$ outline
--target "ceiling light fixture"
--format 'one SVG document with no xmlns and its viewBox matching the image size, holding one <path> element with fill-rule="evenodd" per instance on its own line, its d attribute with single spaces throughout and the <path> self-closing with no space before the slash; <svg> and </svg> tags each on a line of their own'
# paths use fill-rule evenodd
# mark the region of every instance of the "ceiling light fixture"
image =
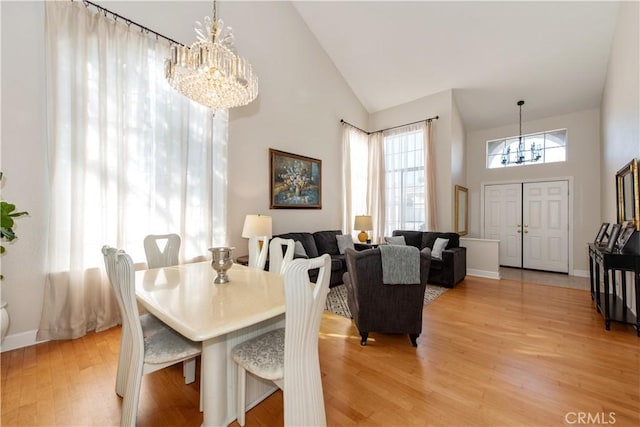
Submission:
<svg viewBox="0 0 640 427">
<path fill-rule="evenodd" d="M 176 90 L 192 100 L 212 109 L 226 109 L 248 104 L 258 96 L 258 80 L 250 63 L 236 54 L 233 42 L 233 36 L 231 27 L 224 27 L 223 21 L 217 19 L 217 3 L 213 0 L 213 18 L 205 17 L 204 24 L 197 21 L 195 29 L 197 40 L 190 47 L 175 44 L 171 46 L 170 57 L 165 60 L 165 76 L 169 84 Z"/>
<path fill-rule="evenodd" d="M 514 163 L 521 164 L 528 162 L 537 162 L 541 157 L 541 147 L 537 146 L 535 142 L 532 142 L 530 148 L 530 159 L 526 160 L 525 153 L 526 151 L 522 133 L 522 107 L 526 101 L 521 100 L 516 103 L 519 107 L 519 128 L 518 145 Z M 501 162 L 504 165 L 510 164 L 512 160 L 510 156 L 510 146 L 505 143 L 505 147 L 503 151 Z"/>
</svg>

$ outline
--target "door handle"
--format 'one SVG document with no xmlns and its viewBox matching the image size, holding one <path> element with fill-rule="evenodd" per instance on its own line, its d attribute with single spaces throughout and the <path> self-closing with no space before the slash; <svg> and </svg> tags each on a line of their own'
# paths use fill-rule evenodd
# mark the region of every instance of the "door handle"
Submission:
<svg viewBox="0 0 640 427">
<path fill-rule="evenodd" d="M 528 233 L 528 230 L 524 230 L 524 233 Z"/>
</svg>

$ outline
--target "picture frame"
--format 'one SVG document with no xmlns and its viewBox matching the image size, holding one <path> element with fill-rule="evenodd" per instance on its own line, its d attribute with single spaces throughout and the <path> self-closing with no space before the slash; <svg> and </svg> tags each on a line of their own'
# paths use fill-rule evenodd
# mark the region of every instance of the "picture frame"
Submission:
<svg viewBox="0 0 640 427">
<path fill-rule="evenodd" d="M 286 152 L 270 148 L 269 152 L 270 160 L 270 209 L 322 209 L 322 160 Z"/>
<path fill-rule="evenodd" d="M 594 241 L 595 244 L 603 244 L 608 236 L 607 231 L 609 227 L 610 223 L 602 223 L 596 237 Z"/>
<path fill-rule="evenodd" d="M 624 228 L 621 228 L 621 231 L 618 238 L 617 244 L 617 248 L 620 250 L 624 249 L 628 241 L 633 234 L 635 230 L 635 226 L 632 224 Z"/>
<path fill-rule="evenodd" d="M 613 223 L 611 230 L 609 240 L 608 239 L 607 251 L 611 252 L 615 250 L 616 248 L 617 241 L 621 228 L 621 224 L 615 223 L 614 225 Z"/>
<path fill-rule="evenodd" d="M 468 231 L 468 188 L 459 185 L 455 185 L 455 209 L 454 232 L 458 233 L 461 236 L 467 235 Z"/>
</svg>

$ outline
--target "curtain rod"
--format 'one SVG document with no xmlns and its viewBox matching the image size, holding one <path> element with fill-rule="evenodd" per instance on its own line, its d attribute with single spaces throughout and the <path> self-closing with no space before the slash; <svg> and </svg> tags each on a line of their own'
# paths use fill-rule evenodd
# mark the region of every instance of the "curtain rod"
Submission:
<svg viewBox="0 0 640 427">
<path fill-rule="evenodd" d="M 378 130 L 373 132 L 369 132 L 362 129 L 342 119 L 341 118 L 340 123 L 343 123 L 348 125 L 356 129 L 360 130 L 360 131 L 369 135 L 373 133 L 381 132 L 414 124 L 420 123 L 424 121 L 429 122 L 440 119 L 438 115 L 433 117 L 401 125 L 391 127 Z"/>
<path fill-rule="evenodd" d="M 90 6 L 94 7 L 106 17 L 109 13 L 116 22 L 119 19 L 123 20 L 128 26 L 133 25 L 140 28 L 141 32 L 150 33 L 156 36 L 156 40 L 161 38 L 173 44 L 181 45 L 182 46 L 187 46 L 182 43 L 176 41 L 162 34 L 150 29 L 147 27 L 120 15 L 105 8 L 97 4 L 87 0 L 81 0 L 86 9 Z M 71 0 L 72 3 L 75 0 Z"/>
</svg>

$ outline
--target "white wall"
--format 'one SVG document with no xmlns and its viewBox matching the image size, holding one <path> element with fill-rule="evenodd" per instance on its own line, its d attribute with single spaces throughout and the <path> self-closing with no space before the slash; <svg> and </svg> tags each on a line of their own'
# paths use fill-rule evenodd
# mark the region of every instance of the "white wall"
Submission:
<svg viewBox="0 0 640 427">
<path fill-rule="evenodd" d="M 452 139 L 452 129 L 453 115 L 458 113 L 452 111 L 452 90 L 447 90 L 436 94 L 418 99 L 414 101 L 374 113 L 370 116 L 368 130 L 374 131 L 405 124 L 439 115 L 439 119 L 432 122 L 432 145 L 435 158 L 436 191 L 437 207 L 437 217 L 438 231 L 453 231 L 453 201 L 454 184 L 459 184 L 452 181 L 452 165 L 454 161 L 459 162 L 464 160 L 453 158 Z"/>
<path fill-rule="evenodd" d="M 9 335 L 37 328 L 40 319 L 45 274 L 44 263 L 48 217 L 46 152 L 45 148 L 46 126 L 45 120 L 44 29 L 44 9 L 41 2 L 24 2 L 20 3 L 2 2 L 0 6 L 1 22 L 1 58 L 2 62 L 1 79 L 2 107 L 1 116 L 1 144 L 0 155 L 1 169 L 5 175 L 2 185 L 2 199 L 14 203 L 19 209 L 27 211 L 31 214 L 16 221 L 15 230 L 19 239 L 5 245 L 8 251 L 0 258 L 4 279 L 2 283 L 2 299 L 7 301 L 11 320 Z"/>
<path fill-rule="evenodd" d="M 602 133 L 601 189 L 602 199 L 600 210 L 602 222 L 617 222 L 615 173 L 634 157 L 640 157 L 640 35 L 640 4 L 636 2 L 623 2 L 620 7 L 618 21 L 610 55 L 601 109 Z M 632 310 L 637 313 L 632 286 L 627 286 L 627 299 Z M 627 274 L 627 283 L 633 283 L 632 273 Z"/>
<path fill-rule="evenodd" d="M 467 275 L 496 279 L 500 279 L 499 248 L 500 240 L 483 239 L 460 237 L 460 246 L 466 248 L 466 257 Z"/>
<path fill-rule="evenodd" d="M 452 179 L 459 185 L 464 185 L 466 182 L 466 164 L 465 141 L 465 131 L 463 122 L 455 101 L 455 97 L 452 98 L 451 117 L 451 128 L 452 158 L 451 169 Z"/>
<path fill-rule="evenodd" d="M 518 123 L 497 128 L 469 132 L 466 139 L 467 165 L 467 180 L 470 196 L 470 214 L 469 237 L 481 237 L 481 202 L 480 198 L 481 184 L 487 182 L 544 179 L 570 176 L 574 177 L 574 216 L 569 220 L 573 221 L 574 233 L 574 269 L 588 271 L 588 259 L 587 242 L 592 241 L 601 223 L 598 206 L 600 205 L 599 182 L 600 159 L 599 154 L 600 135 L 599 110 L 593 109 L 529 122 L 523 121 L 522 128 L 523 134 L 563 128 L 567 129 L 567 162 L 494 169 L 486 169 L 486 141 L 511 136 L 518 135 Z M 514 113 L 518 112 L 514 102 Z M 526 118 L 526 110 L 522 114 Z"/>
<path fill-rule="evenodd" d="M 467 186 L 466 177 L 466 167 L 465 132 L 464 126 L 459 111 L 455 102 L 455 96 L 452 97 L 451 116 L 451 174 L 452 186 L 451 191 L 453 204 L 451 210 L 451 223 L 455 225 L 455 195 L 454 191 L 455 185 Z"/>
<path fill-rule="evenodd" d="M 221 10 L 223 18 L 232 23 L 242 54 L 254 62 L 262 82 L 258 102 L 243 109 L 232 110 L 230 131 L 229 216 L 230 243 L 238 247 L 237 254 L 246 253 L 247 240 L 240 237 L 245 214 L 266 212 L 272 216 L 274 233 L 297 231 L 312 231 L 342 228 L 341 219 L 341 133 L 340 118 L 357 125 L 366 124 L 368 115 L 342 77 L 289 2 L 236 2 L 225 4 Z M 269 210 L 269 162 L 268 151 L 269 147 L 322 160 L 322 210 L 293 210 L 287 209 Z"/>
<path fill-rule="evenodd" d="M 270 213 L 273 217 L 274 233 L 340 228 L 341 148 L 339 119 L 366 124 L 368 115 L 289 2 L 240 2 L 219 4 L 219 13 L 226 25 L 233 27 L 238 52 L 252 63 L 259 77 L 260 91 L 258 100 L 248 106 L 232 110 L 229 135 L 229 205 L 228 209 L 230 244 L 238 247 L 236 255 L 246 254 L 247 241 L 239 236 L 246 213 Z M 2 197 L 30 212 L 30 217 L 21 219 L 16 227 L 19 238 L 2 258 L 2 272 L 5 276 L 2 297 L 8 302 L 11 324 L 5 346 L 12 336 L 25 335 L 25 339 L 32 339 L 39 324 L 44 285 L 44 263 L 48 214 L 46 202 L 47 196 L 44 51 L 44 2 L 1 2 L 2 26 L 2 134 L 1 166 L 6 175 Z M 269 210 L 268 147 L 322 159 L 323 208 L 319 210 Z M 211 13 L 211 2 L 99 2 L 103 6 L 181 42 L 192 43 L 195 39 L 194 22 Z"/>
<path fill-rule="evenodd" d="M 601 191 L 602 195 L 601 214 L 601 222 L 617 222 L 615 173 L 634 157 L 640 157 L 640 41 L 639 26 L 640 6 L 639 2 L 622 2 L 620 8 L 618 21 L 610 55 L 601 109 L 602 133 Z"/>
</svg>

